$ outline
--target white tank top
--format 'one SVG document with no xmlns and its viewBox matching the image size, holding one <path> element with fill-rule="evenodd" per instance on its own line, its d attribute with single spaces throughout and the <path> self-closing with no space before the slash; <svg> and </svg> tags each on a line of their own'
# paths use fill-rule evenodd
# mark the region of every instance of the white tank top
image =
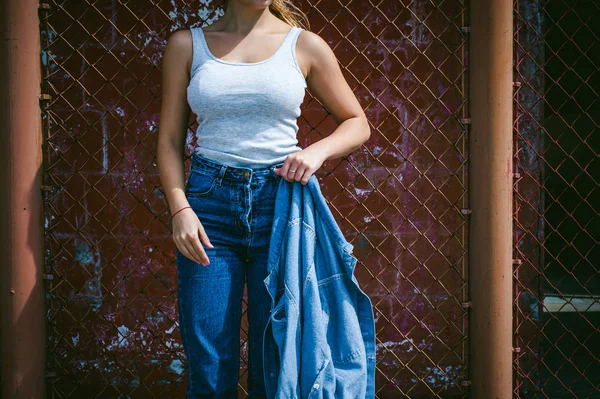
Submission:
<svg viewBox="0 0 600 399">
<path fill-rule="evenodd" d="M 296 137 L 298 130 L 297 119 L 300 115 L 300 107 L 305 96 L 306 82 L 296 58 L 295 50 L 297 39 L 303 29 L 293 26 L 275 53 L 267 59 L 254 63 L 229 62 L 217 58 L 210 52 L 201 27 L 190 28 L 193 40 L 193 56 L 190 79 L 187 89 L 187 98 L 191 109 L 197 117 L 198 127 L 196 132 L 197 140 L 196 153 L 227 165 L 256 168 L 283 162 L 289 154 L 301 150 Z"/>
</svg>

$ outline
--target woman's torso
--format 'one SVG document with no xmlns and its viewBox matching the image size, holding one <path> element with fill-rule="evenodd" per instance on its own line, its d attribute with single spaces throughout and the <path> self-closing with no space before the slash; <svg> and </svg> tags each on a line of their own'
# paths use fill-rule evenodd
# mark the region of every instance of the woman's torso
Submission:
<svg viewBox="0 0 600 399">
<path fill-rule="evenodd" d="M 297 62 L 295 50 L 297 39 L 303 29 L 293 26 L 276 51 L 269 58 L 253 63 L 245 63 L 225 61 L 214 56 L 207 45 L 203 30 L 199 27 L 191 28 L 193 51 L 190 82 L 187 88 L 187 98 L 191 109 L 197 117 L 198 127 L 196 132 L 197 140 L 196 152 L 203 156 L 231 166 L 256 167 L 268 166 L 284 161 L 288 154 L 301 150 L 296 137 L 298 129 L 297 122 L 307 83 Z"/>
</svg>

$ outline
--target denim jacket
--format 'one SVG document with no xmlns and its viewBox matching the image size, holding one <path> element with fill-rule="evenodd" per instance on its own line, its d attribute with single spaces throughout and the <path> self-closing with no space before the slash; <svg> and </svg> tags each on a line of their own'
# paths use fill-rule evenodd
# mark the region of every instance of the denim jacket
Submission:
<svg viewBox="0 0 600 399">
<path fill-rule="evenodd" d="M 321 192 L 317 178 L 312 174 L 306 185 L 281 179 L 278 187 L 268 261 L 268 274 L 264 282 L 271 296 L 271 315 L 264 332 L 263 365 L 268 399 L 310 399 L 317 398 L 374 399 L 375 367 L 375 324 L 371 300 L 360 288 L 354 274 L 357 259 L 351 254 L 353 245 L 346 241 Z"/>
</svg>

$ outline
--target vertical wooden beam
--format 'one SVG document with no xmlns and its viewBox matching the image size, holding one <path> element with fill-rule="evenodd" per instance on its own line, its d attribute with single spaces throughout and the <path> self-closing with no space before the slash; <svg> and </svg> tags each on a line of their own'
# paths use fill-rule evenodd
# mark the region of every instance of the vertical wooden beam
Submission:
<svg viewBox="0 0 600 399">
<path fill-rule="evenodd" d="M 45 328 L 45 300 L 43 279 L 43 215 L 41 189 L 42 176 L 41 161 L 41 123 L 39 102 L 40 84 L 40 37 L 38 11 L 38 2 L 33 0 L 1 0 L 0 5 L 0 219 L 0 255 L 1 379 L 1 396 L 6 399 L 21 398 L 44 398 Z"/>
<path fill-rule="evenodd" d="M 470 138 L 469 199 L 472 212 L 470 217 L 469 260 L 469 288 L 472 305 L 469 320 L 469 367 L 472 399 L 510 399 L 512 395 L 512 227 L 512 210 L 513 178 L 512 169 L 513 45 L 513 2 L 508 0 L 470 0 L 471 27 L 469 37 L 469 97 L 471 124 Z"/>
</svg>

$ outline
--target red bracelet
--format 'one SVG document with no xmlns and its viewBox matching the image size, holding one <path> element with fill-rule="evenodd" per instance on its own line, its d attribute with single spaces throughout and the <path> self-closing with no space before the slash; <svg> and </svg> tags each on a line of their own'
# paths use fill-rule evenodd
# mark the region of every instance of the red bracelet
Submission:
<svg viewBox="0 0 600 399">
<path fill-rule="evenodd" d="M 184 207 L 180 209 L 171 215 L 171 219 L 172 218 L 178 213 L 185 209 L 190 208 L 191 208 L 191 206 L 187 206 L 185 207 Z"/>
</svg>

